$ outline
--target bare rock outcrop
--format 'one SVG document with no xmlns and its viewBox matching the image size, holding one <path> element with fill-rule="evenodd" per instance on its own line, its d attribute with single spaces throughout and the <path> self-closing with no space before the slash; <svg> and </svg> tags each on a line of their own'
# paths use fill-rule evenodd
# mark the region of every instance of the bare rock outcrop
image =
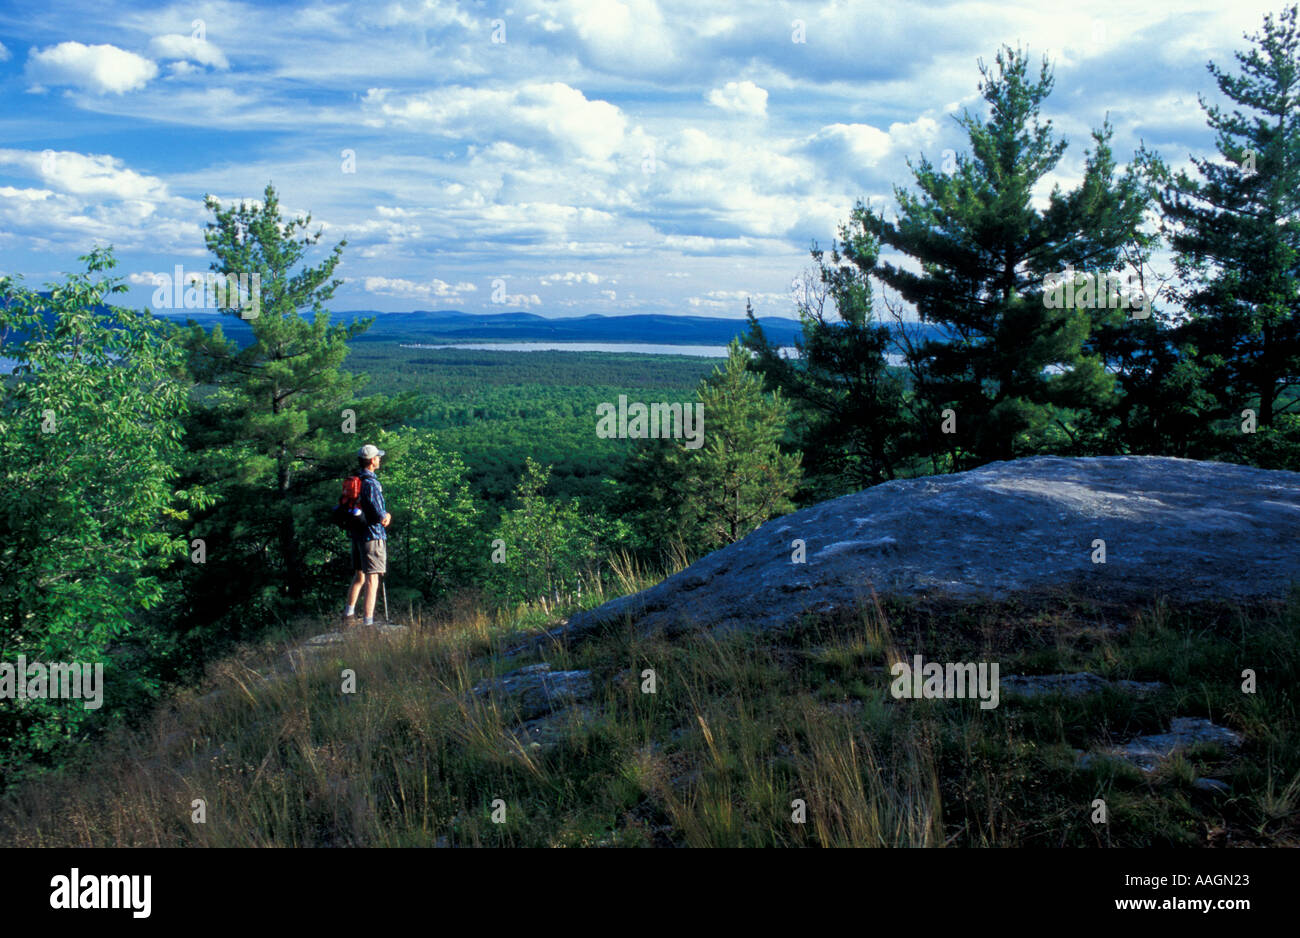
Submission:
<svg viewBox="0 0 1300 938">
<path fill-rule="evenodd" d="M 1199 745 L 1210 744 L 1218 747 L 1226 754 L 1231 754 L 1242 744 L 1242 735 L 1228 728 L 1219 726 L 1204 718 L 1179 717 L 1172 720 L 1170 730 L 1165 733 L 1139 736 L 1122 745 L 1102 750 L 1103 755 L 1128 761 L 1145 772 L 1152 772 L 1174 755 Z M 1210 784 L 1197 786 L 1203 789 L 1222 791 L 1226 786 L 1219 780 L 1207 780 Z M 1089 766 L 1095 757 L 1091 754 L 1084 754 L 1080 765 Z"/>
<path fill-rule="evenodd" d="M 480 682 L 473 689 L 475 694 L 494 697 L 517 710 L 520 717 L 525 720 L 541 717 L 554 711 L 561 706 L 585 700 L 592 695 L 593 689 L 590 672 L 581 670 L 553 670 L 547 661 L 521 668 L 499 677 Z"/>
<path fill-rule="evenodd" d="M 1149 601 L 1159 595 L 1176 602 L 1215 600 L 1246 602 L 1283 597 L 1300 578 L 1300 473 L 1172 458 L 1127 456 L 1087 458 L 1042 457 L 991 464 L 969 472 L 890 482 L 780 517 L 651 588 L 573 617 L 562 632 L 570 640 L 604 624 L 630 619 L 644 630 L 769 628 L 849 607 L 870 595 L 930 596 L 961 601 L 1029 595 L 1049 597 L 1067 591 L 1110 601 Z"/>
<path fill-rule="evenodd" d="M 1000 692 L 1005 695 L 1014 695 L 1024 697 L 1036 697 L 1055 694 L 1071 697 L 1077 697 L 1100 692 L 1108 688 L 1113 688 L 1122 692 L 1143 695 L 1158 692 L 1166 686 L 1160 682 L 1141 682 L 1130 680 L 1109 681 L 1089 672 L 1078 672 L 1067 674 L 1027 675 L 1001 675 L 999 679 Z"/>
</svg>

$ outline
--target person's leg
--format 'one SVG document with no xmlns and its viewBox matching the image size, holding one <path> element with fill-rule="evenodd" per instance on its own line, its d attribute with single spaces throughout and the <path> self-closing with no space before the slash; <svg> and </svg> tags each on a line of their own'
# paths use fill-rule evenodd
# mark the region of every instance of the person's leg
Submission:
<svg viewBox="0 0 1300 938">
<path fill-rule="evenodd" d="M 366 578 L 365 621 L 368 625 L 373 622 L 373 617 L 379 585 L 379 574 L 375 573 L 367 573 Z"/>
<path fill-rule="evenodd" d="M 344 612 L 345 626 L 347 619 L 355 615 L 355 607 L 365 579 L 364 571 L 364 558 L 356 540 L 351 540 L 351 557 L 354 576 L 349 588 L 347 601 Z"/>
<path fill-rule="evenodd" d="M 353 610 L 354 609 L 361 590 L 365 582 L 366 575 L 359 569 L 354 572 L 354 576 L 348 591 L 347 610 Z"/>
<path fill-rule="evenodd" d="M 381 586 L 381 577 L 386 571 L 386 542 L 382 539 L 374 539 L 365 543 L 362 549 L 365 575 L 367 579 L 367 591 L 365 611 L 365 625 L 373 624 L 374 611 Z"/>
<path fill-rule="evenodd" d="M 379 539 L 372 543 L 373 564 L 369 569 L 376 574 L 375 592 L 377 596 L 383 587 L 383 579 L 386 574 L 387 565 L 386 554 L 386 540 Z M 387 611 L 385 607 L 385 620 L 387 623 Z"/>
</svg>

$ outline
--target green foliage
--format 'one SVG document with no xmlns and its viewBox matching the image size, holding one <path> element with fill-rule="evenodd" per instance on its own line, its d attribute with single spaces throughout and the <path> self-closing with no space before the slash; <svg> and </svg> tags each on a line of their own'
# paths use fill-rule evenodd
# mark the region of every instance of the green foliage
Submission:
<svg viewBox="0 0 1300 938">
<path fill-rule="evenodd" d="M 167 640 L 149 614 L 168 599 L 161 573 L 168 563 L 186 550 L 175 523 L 184 519 L 190 493 L 173 490 L 188 389 L 174 378 L 182 355 L 167 326 L 148 314 L 104 305 L 125 288 L 119 279 L 103 275 L 116 265 L 110 250 L 96 250 L 81 258 L 86 270 L 49 286 L 48 296 L 29 291 L 7 278 L 0 281 L 0 354 L 18 362 L 14 376 L 4 381 L 0 414 L 0 658 L 11 663 L 24 654 L 29 661 L 102 663 L 109 692 L 105 714 L 157 691 L 156 661 L 138 661 L 138 652 L 164 649 Z M 82 701 L 50 699 L 0 705 L 0 761 L 11 766 L 76 734 L 90 719 Z"/>
<path fill-rule="evenodd" d="M 681 441 L 668 438 L 634 440 L 634 445 L 620 471 L 620 487 L 615 509 L 619 516 L 628 519 L 632 533 L 631 548 L 662 564 L 674 555 L 697 556 L 703 551 L 703 540 L 696 526 L 694 512 L 688 510 L 685 472 L 686 452 Z"/>
<path fill-rule="evenodd" d="M 832 245 L 829 262 L 824 252 L 814 244 L 815 275 L 806 275 L 797 299 L 803 336 L 796 340 L 797 358 L 785 357 L 769 342 L 751 308 L 746 308 L 749 327 L 743 342 L 755 355 L 751 368 L 762 374 L 769 389 L 782 391 L 798 413 L 797 434 L 793 447 L 803 452 L 805 471 L 818 479 L 810 488 L 818 500 L 894 478 L 905 455 L 906 431 L 903 381 L 885 358 L 893 343 L 889 329 L 876 320 L 870 276 L 878 257 L 878 244 L 857 220 L 841 228 L 841 242 Z"/>
<path fill-rule="evenodd" d="M 515 493 L 519 505 L 504 514 L 492 536 L 492 566 L 488 578 L 489 588 L 501 599 L 508 601 L 547 599 L 557 594 L 574 592 L 585 582 L 589 591 L 601 575 L 601 566 L 615 544 L 626 539 L 628 532 L 624 522 L 585 512 L 577 500 L 549 500 L 544 495 L 550 476 L 550 468 L 541 466 L 529 458 Z"/>
<path fill-rule="evenodd" d="M 592 432 L 597 406 L 625 394 L 638 399 L 683 400 L 711 369 L 711 360 L 696 357 L 555 351 L 527 352 L 403 348 L 390 342 L 353 343 L 347 362 L 365 370 L 371 380 L 366 389 L 386 393 L 413 391 L 420 395 L 420 412 L 410 419 L 409 425 L 436 430 L 439 447 L 458 452 L 465 461 L 471 486 L 485 502 L 485 510 L 492 520 L 504 509 L 525 469 L 526 456 L 553 467 L 548 491 L 562 497 L 580 497 L 595 510 L 609 510 L 607 480 L 619 473 L 629 451 L 629 440 L 595 438 Z"/>
<path fill-rule="evenodd" d="M 320 588 L 335 539 L 326 528 L 324 509 L 338 497 L 333 480 L 354 463 L 356 448 L 410 409 L 409 398 L 359 397 L 364 378 L 341 370 L 349 341 L 364 332 L 370 321 L 332 326 L 324 306 L 341 281 L 331 279 L 346 242 L 341 242 L 315 267 L 305 265 L 306 250 L 319 242 L 320 232 L 309 234 L 310 216 L 285 221 L 274 189 L 268 185 L 262 203 L 243 202 L 224 210 L 210 197 L 206 205 L 216 215 L 205 236 L 217 273 L 260 276 L 262 303 L 251 320 L 254 341 L 241 349 L 225 339 L 219 326 L 208 333 L 195 324 L 189 335 L 190 367 L 195 380 L 214 389 L 199 402 L 189 429 L 189 478 L 217 500 L 215 508 L 196 520 L 195 533 L 208 543 L 208 562 L 196 569 L 189 588 L 194 626 L 229 616 L 234 633 L 280 612 L 298 608 L 311 587 Z"/>
<path fill-rule="evenodd" d="M 522 410 L 502 410 L 508 398 L 479 398 L 483 392 L 536 389 L 539 397 L 528 397 L 518 405 L 531 415 L 541 411 L 564 412 L 574 391 L 615 387 L 629 393 L 634 389 L 691 388 L 712 370 L 709 359 L 694 356 L 550 350 L 525 352 L 460 348 L 423 348 L 367 337 L 350 345 L 348 364 L 370 376 L 369 391 L 388 394 L 413 390 L 429 398 L 429 409 L 412 419 L 438 427 L 510 413 L 524 417 Z"/>
<path fill-rule="evenodd" d="M 390 571 L 432 600 L 479 579 L 487 551 L 487 540 L 482 527 L 482 512 L 466 481 L 467 469 L 459 455 L 438 449 L 433 433 L 415 430 L 385 439 L 386 451 L 392 457 L 382 474 L 386 501 L 391 503 L 394 518 L 388 541 Z"/>
<path fill-rule="evenodd" d="M 1258 425 L 1269 429 L 1278 414 L 1300 412 L 1296 391 L 1300 386 L 1300 189 L 1300 32 L 1295 4 L 1277 18 L 1266 16 L 1263 33 L 1250 37 L 1256 48 L 1236 55 L 1242 74 L 1230 75 L 1211 63 L 1208 68 L 1234 109 L 1204 106 L 1222 160 L 1192 159 L 1196 173 L 1167 176 L 1161 202 L 1182 279 L 1187 285 L 1181 297 L 1191 319 L 1178 331 L 1178 342 L 1197 353 L 1206 373 L 1201 384 L 1215 398 L 1213 415 L 1228 421 L 1227 434 L 1237 434 L 1237 415 L 1246 407 L 1258 408 Z"/>
<path fill-rule="evenodd" d="M 1043 210 L 1033 204 L 1033 191 L 1060 160 L 1066 148 L 1039 111 L 1054 83 L 1046 60 L 1034 80 L 1025 53 L 1005 47 L 997 53 L 995 70 L 981 64 L 981 92 L 990 110 L 987 121 L 967 112 L 959 119 L 969 136 L 971 152 L 958 154 L 951 174 L 922 159 L 913 169 L 917 191 L 894 190 L 899 206 L 897 220 L 872 215 L 860 202 L 853 214 L 854 222 L 883 244 L 914 259 L 920 271 L 880 261 L 874 275 L 913 305 L 924 321 L 944 325 L 949 336 L 925 341 L 908 356 L 921 408 L 920 425 L 930 452 L 948 451 L 951 469 L 1047 451 L 1067 451 L 1088 447 L 1087 435 L 1101 430 L 1090 425 L 1089 413 L 1103 413 L 1113 402 L 1113 378 L 1087 345 L 1093 312 L 1076 308 L 1047 309 L 1043 297 L 1045 279 L 1070 267 L 1092 271 L 1118 270 L 1124 247 L 1147 244 L 1139 229 L 1149 197 L 1140 161 L 1117 180 L 1109 145 L 1110 127 L 1095 130 L 1081 185 L 1069 194 L 1054 188 Z M 956 433 L 941 433 L 943 410 L 954 411 Z"/>
<path fill-rule="evenodd" d="M 730 344 L 727 362 L 699 385 L 696 395 L 703 408 L 703 446 L 693 450 L 674 440 L 649 441 L 639 450 L 627 475 L 632 486 L 631 494 L 640 509 L 639 525 L 649 542 L 664 550 L 680 543 L 692 551 L 707 551 L 735 542 L 768 519 L 794 509 L 790 498 L 800 478 L 800 455 L 783 453 L 780 449 L 790 411 L 779 392 L 765 394 L 762 377 L 749 369 L 749 355 L 737 339 Z"/>
<path fill-rule="evenodd" d="M 737 541 L 771 517 L 793 510 L 790 498 L 800 478 L 801 455 L 781 453 L 778 445 L 785 435 L 789 409 L 779 391 L 766 396 L 761 377 L 748 370 L 749 357 L 737 339 L 732 341 L 725 368 L 718 368 L 696 391 L 705 415 L 704 446 L 698 450 L 682 450 L 686 467 L 685 491 L 689 493 L 686 509 L 693 513 L 707 548 L 715 548 Z"/>
</svg>

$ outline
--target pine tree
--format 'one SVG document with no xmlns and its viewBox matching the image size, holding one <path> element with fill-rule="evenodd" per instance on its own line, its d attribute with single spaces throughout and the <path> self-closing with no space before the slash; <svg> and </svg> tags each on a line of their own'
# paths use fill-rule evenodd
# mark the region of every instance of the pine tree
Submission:
<svg viewBox="0 0 1300 938">
<path fill-rule="evenodd" d="M 944 335 L 923 341 L 910 359 L 917 393 L 928 410 L 921 432 L 934 436 L 936 428 L 956 430 L 939 437 L 951 469 L 1043 451 L 1082 450 L 1092 444 L 1084 437 L 1100 432 L 1093 416 L 1113 405 L 1114 383 L 1099 356 L 1085 347 L 1097 311 L 1080 307 L 1048 308 L 1044 300 L 1045 283 L 1069 269 L 1094 272 L 1119 270 L 1124 246 L 1135 243 L 1149 197 L 1140 159 L 1118 180 L 1107 125 L 1094 132 L 1081 185 L 1069 194 L 1054 186 L 1045 207 L 1035 207 L 1034 191 L 1062 158 L 1068 142 L 1056 138 L 1050 120 L 1040 120 L 1040 110 L 1054 83 L 1046 59 L 1036 80 L 1030 77 L 1027 54 L 1005 47 L 996 55 L 996 70 L 981 64 L 980 91 L 990 110 L 987 121 L 966 111 L 958 121 L 970 137 L 970 153 L 959 153 L 945 172 L 924 159 L 912 166 L 917 192 L 895 188 L 899 217 L 892 222 L 858 207 L 853 217 L 882 244 L 916 260 L 920 271 L 881 261 L 874 274 L 911 304 L 924 322 L 939 324 Z"/>
<path fill-rule="evenodd" d="M 805 276 L 796 297 L 803 334 L 795 342 L 798 357 L 786 358 L 768 341 L 751 308 L 747 303 L 748 328 L 742 340 L 755 357 L 750 367 L 764 376 L 768 390 L 780 390 L 798 414 L 796 447 L 803 452 L 805 472 L 819 480 L 809 495 L 821 499 L 894 478 L 905 455 L 904 384 L 885 358 L 893 343 L 889 328 L 878 321 L 873 307 L 873 291 L 869 275 L 877 262 L 878 244 L 859 222 L 841 227 L 840 240 L 832 245 L 829 257 L 815 244 L 811 252 L 817 268 Z"/>
<path fill-rule="evenodd" d="M 218 496 L 220 504 L 195 529 L 207 541 L 207 563 L 195 573 L 203 581 L 195 585 L 196 617 L 211 609 L 236 611 L 238 625 L 273 611 L 275 593 L 292 604 L 300 600 L 339 538 L 324 528 L 322 507 L 337 498 L 337 477 L 355 464 L 355 452 L 362 442 L 373 442 L 380 427 L 393 423 L 410 405 L 409 400 L 358 396 L 365 379 L 341 369 L 350 340 L 366 331 L 372 320 L 332 325 L 325 305 L 341 282 L 332 278 L 347 242 L 341 240 L 316 267 L 305 264 L 306 251 L 318 243 L 323 232 L 310 233 L 311 215 L 284 220 L 275 189 L 268 184 L 261 204 L 245 201 L 224 209 L 210 196 L 205 204 L 215 215 L 204 236 L 217 274 L 260 278 L 260 303 L 252 310 L 230 297 L 225 312 L 250 320 L 253 341 L 242 348 L 226 338 L 218 325 L 209 333 L 196 324 L 190 334 L 191 366 L 196 380 L 213 388 L 196 411 L 191 430 L 193 480 Z"/>
<path fill-rule="evenodd" d="M 1181 331 L 1183 340 L 1208 372 L 1205 388 L 1216 397 L 1215 416 L 1232 420 L 1234 432 L 1242 409 L 1257 408 L 1260 428 L 1273 427 L 1279 415 L 1297 413 L 1300 403 L 1291 389 L 1300 385 L 1300 167 L 1300 31 L 1297 27 L 1297 6 L 1293 5 L 1277 18 L 1266 16 L 1263 33 L 1248 37 L 1256 47 L 1236 55 L 1242 73 L 1231 75 L 1210 62 L 1208 68 L 1222 93 L 1234 103 L 1231 111 L 1201 102 L 1223 160 L 1193 158 L 1194 174 L 1179 172 L 1160 196 L 1180 274 L 1189 285 L 1181 297 L 1191 320 Z"/>
<path fill-rule="evenodd" d="M 624 471 L 624 502 L 640 535 L 640 545 L 657 549 L 665 563 L 681 557 L 690 558 L 736 541 L 770 518 L 794 509 L 791 498 L 800 481 L 802 453 L 782 451 L 791 409 L 779 392 L 765 393 L 763 376 L 750 368 L 751 358 L 738 339 L 731 341 L 725 366 L 717 368 L 697 386 L 696 396 L 702 407 L 703 443 L 697 448 L 689 448 L 677 439 L 644 439 L 630 457 Z"/>
<path fill-rule="evenodd" d="M 633 538 L 632 547 L 639 552 L 648 552 L 654 562 L 666 568 L 672 566 L 676 557 L 692 558 L 701 550 L 696 523 L 683 509 L 685 478 L 685 457 L 682 441 L 670 438 L 631 440 L 632 448 L 619 473 L 618 499 L 613 507 L 617 515 L 628 519 Z"/>
<path fill-rule="evenodd" d="M 790 408 L 779 393 L 765 394 L 762 377 L 748 369 L 749 355 L 736 339 L 729 346 L 727 363 L 701 382 L 697 392 L 704 414 L 704 443 L 698 450 L 676 449 L 684 463 L 684 486 L 687 515 L 695 521 L 704 547 L 710 550 L 737 541 L 770 518 L 794 509 L 790 499 L 800 479 L 801 453 L 782 453 L 779 446 L 785 434 Z"/>
</svg>

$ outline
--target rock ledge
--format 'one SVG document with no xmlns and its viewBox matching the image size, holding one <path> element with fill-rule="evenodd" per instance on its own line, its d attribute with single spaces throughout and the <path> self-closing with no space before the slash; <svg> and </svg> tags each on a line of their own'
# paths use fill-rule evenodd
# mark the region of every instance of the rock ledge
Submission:
<svg viewBox="0 0 1300 938">
<path fill-rule="evenodd" d="M 890 482 L 772 520 L 738 542 L 713 553 L 656 586 L 573 617 L 564 633 L 571 639 L 602 624 L 630 617 L 642 629 L 764 629 L 784 626 L 807 614 L 824 614 L 851 607 L 875 592 L 882 596 L 923 596 L 963 601 L 1071 593 L 1111 601 L 1149 602 L 1159 595 L 1177 603 L 1216 600 L 1244 602 L 1284 598 L 1300 574 L 1300 473 L 1163 457 L 1042 457 L 991 464 L 969 472 Z M 1097 540 L 1105 541 L 1106 563 L 1092 561 Z M 805 563 L 793 562 L 801 542 Z"/>
</svg>

